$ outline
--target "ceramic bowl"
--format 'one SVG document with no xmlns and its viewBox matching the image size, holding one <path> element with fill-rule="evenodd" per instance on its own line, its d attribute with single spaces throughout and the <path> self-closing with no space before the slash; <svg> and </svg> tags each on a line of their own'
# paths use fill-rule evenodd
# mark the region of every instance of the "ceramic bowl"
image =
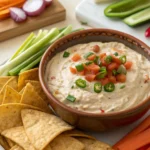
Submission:
<svg viewBox="0 0 150 150">
<path fill-rule="evenodd" d="M 107 29 L 89 29 L 70 34 L 62 38 L 57 41 L 52 45 L 51 45 L 45 53 L 41 61 L 39 69 L 39 74 L 40 82 L 44 91 L 49 99 L 49 102 L 51 106 L 57 115 L 61 117 L 63 120 L 76 127 L 84 130 L 93 131 L 103 131 L 126 125 L 133 122 L 143 116 L 148 110 L 150 106 L 150 97 L 146 99 L 136 106 L 122 111 L 100 114 L 95 114 L 84 112 L 79 111 L 71 108 L 62 103 L 53 96 L 46 83 L 45 76 L 46 67 L 51 58 L 57 53 L 62 51 L 74 45 L 78 44 L 98 41 L 103 42 L 120 42 L 124 44 L 139 53 L 143 55 L 148 59 L 150 60 L 150 47 L 149 47 L 141 41 L 130 35 L 118 31 Z"/>
</svg>

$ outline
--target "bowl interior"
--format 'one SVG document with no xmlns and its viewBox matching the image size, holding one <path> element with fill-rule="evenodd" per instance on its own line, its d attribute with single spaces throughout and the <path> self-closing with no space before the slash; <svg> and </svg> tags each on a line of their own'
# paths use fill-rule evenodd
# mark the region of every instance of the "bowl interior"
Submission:
<svg viewBox="0 0 150 150">
<path fill-rule="evenodd" d="M 79 44 L 93 42 L 98 42 L 96 41 L 103 42 L 118 42 L 122 43 L 139 53 L 146 57 L 149 61 L 150 59 L 150 48 L 141 41 L 133 37 L 132 36 L 118 31 L 106 29 L 87 29 L 89 30 L 85 30 L 73 33 L 69 35 L 64 37 L 57 41 L 51 46 L 49 48 L 44 55 L 41 62 L 40 67 L 40 80 L 43 88 L 46 93 L 51 99 L 55 100 L 55 98 L 53 97 L 46 84 L 45 73 L 47 64 L 51 58 L 59 52 L 63 51 L 72 46 Z M 133 109 L 143 105 L 143 104 L 146 105 L 146 102 L 150 100 L 150 98 L 149 98 L 138 105 L 133 108 L 130 109 L 134 110 Z M 64 105 L 65 104 L 60 104 L 62 102 L 58 102 L 60 105 Z M 63 106 L 66 108 L 69 106 Z M 128 112 L 130 110 L 129 108 Z"/>
</svg>

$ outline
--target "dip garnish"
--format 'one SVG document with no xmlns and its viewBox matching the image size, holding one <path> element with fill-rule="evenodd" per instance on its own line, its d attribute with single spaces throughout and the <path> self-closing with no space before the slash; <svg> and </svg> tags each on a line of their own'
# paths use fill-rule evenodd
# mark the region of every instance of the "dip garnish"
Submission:
<svg viewBox="0 0 150 150">
<path fill-rule="evenodd" d="M 93 51 L 96 53 L 98 53 L 100 51 L 100 47 L 98 45 L 94 45 L 93 47 Z"/>
<path fill-rule="evenodd" d="M 127 70 L 131 69 L 132 65 L 132 62 L 131 61 L 127 61 L 124 65 L 125 66 Z"/>
<path fill-rule="evenodd" d="M 84 68 L 83 64 L 79 64 L 75 66 L 78 72 L 80 72 L 84 70 Z"/>
<path fill-rule="evenodd" d="M 89 61 L 84 64 L 87 66 L 93 63 L 92 61 Z"/>
<path fill-rule="evenodd" d="M 117 56 L 119 55 L 118 52 L 115 52 L 114 55 Z"/>
<path fill-rule="evenodd" d="M 124 65 L 120 65 L 118 69 L 117 68 L 117 73 L 120 74 L 125 74 L 126 76 L 127 72 L 127 71 Z"/>
<path fill-rule="evenodd" d="M 122 64 L 125 64 L 126 62 L 126 56 L 124 55 L 119 58 L 120 59 Z"/>
<path fill-rule="evenodd" d="M 102 63 L 100 59 L 100 57 L 96 56 L 94 60 L 94 63 L 100 66 L 102 65 Z"/>
<path fill-rule="evenodd" d="M 74 96 L 70 95 L 69 94 L 66 98 L 68 101 L 75 102 L 76 98 Z"/>
<path fill-rule="evenodd" d="M 105 61 L 108 65 L 109 64 L 112 62 L 112 56 L 109 55 L 105 57 Z"/>
<path fill-rule="evenodd" d="M 85 88 L 86 86 L 86 81 L 80 78 L 75 81 L 75 82 L 77 86 L 81 88 Z"/>
<path fill-rule="evenodd" d="M 117 70 L 113 69 L 115 70 L 112 70 L 113 77 L 114 76 L 118 75 L 117 74 Z"/>
<path fill-rule="evenodd" d="M 120 86 L 120 90 L 121 89 L 125 88 L 125 85 L 121 85 L 123 86 Z"/>
<path fill-rule="evenodd" d="M 84 57 L 86 59 L 90 56 L 94 54 L 93 52 L 89 52 L 85 54 Z"/>
<path fill-rule="evenodd" d="M 106 66 L 105 68 L 104 66 L 100 68 L 100 72 L 96 75 L 96 79 L 100 79 L 104 78 L 107 74 Z"/>
<path fill-rule="evenodd" d="M 107 92 L 113 92 L 115 89 L 115 85 L 113 83 L 109 83 L 105 85 L 104 86 L 104 90 Z"/>
<path fill-rule="evenodd" d="M 96 93 L 100 93 L 102 90 L 102 84 L 98 82 L 94 84 L 94 90 Z"/>
<path fill-rule="evenodd" d="M 64 58 L 69 57 L 70 53 L 66 51 L 65 51 L 63 55 Z"/>
<path fill-rule="evenodd" d="M 76 53 L 72 58 L 73 61 L 76 62 L 80 60 L 81 58 L 81 56 L 80 55 Z"/>
</svg>

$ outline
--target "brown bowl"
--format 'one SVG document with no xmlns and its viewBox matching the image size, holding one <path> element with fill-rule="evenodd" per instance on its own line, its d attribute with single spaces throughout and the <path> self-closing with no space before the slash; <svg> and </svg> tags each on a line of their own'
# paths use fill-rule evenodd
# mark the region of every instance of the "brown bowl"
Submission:
<svg viewBox="0 0 150 150">
<path fill-rule="evenodd" d="M 59 116 L 64 120 L 70 124 L 74 126 L 84 130 L 95 131 L 103 131 L 121 126 L 126 125 L 133 122 L 143 116 L 148 110 L 150 106 L 150 97 L 142 102 L 136 106 L 132 108 L 127 109 L 123 111 L 118 112 L 114 112 L 103 114 L 95 114 L 84 112 L 79 111 L 75 109 L 73 109 L 65 105 L 55 98 L 49 90 L 44 77 L 45 75 L 46 68 L 47 64 L 52 57 L 57 53 L 77 44 L 92 42 L 97 41 L 106 42 L 110 42 L 114 41 L 123 43 L 124 44 L 134 50 L 143 55 L 148 59 L 150 60 L 150 47 L 149 47 L 141 41 L 130 35 L 118 31 L 107 29 L 87 29 L 89 30 L 85 30 L 73 33 L 62 38 L 57 41 L 52 45 L 51 45 L 45 53 L 41 61 L 39 70 L 39 74 L 40 82 L 44 91 L 48 97 L 49 98 L 49 102 L 52 107 L 58 116 Z"/>
</svg>

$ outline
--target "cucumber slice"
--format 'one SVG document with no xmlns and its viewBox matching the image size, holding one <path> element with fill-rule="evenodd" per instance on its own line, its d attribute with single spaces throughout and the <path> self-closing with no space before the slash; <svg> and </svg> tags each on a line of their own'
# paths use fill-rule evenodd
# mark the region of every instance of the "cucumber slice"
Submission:
<svg viewBox="0 0 150 150">
<path fill-rule="evenodd" d="M 133 27 L 144 23 L 149 21 L 150 23 L 150 7 L 148 8 L 143 10 L 139 12 L 128 17 L 123 20 L 127 25 L 132 26 L 133 26 Z"/>
</svg>

